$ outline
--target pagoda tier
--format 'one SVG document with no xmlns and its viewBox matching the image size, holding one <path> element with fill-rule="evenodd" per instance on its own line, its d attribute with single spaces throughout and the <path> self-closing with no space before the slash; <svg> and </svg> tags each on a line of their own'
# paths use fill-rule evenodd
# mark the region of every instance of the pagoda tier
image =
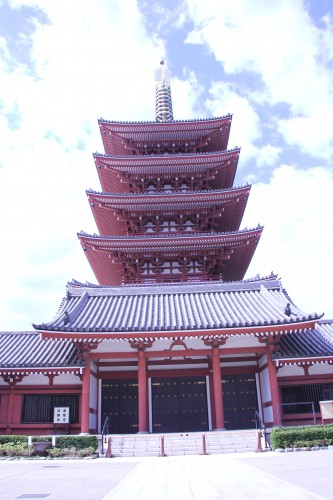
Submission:
<svg viewBox="0 0 333 500">
<path fill-rule="evenodd" d="M 231 114 L 223 117 L 206 119 L 182 121 L 156 122 L 115 122 L 99 119 L 99 125 L 106 155 L 134 155 L 188 153 L 197 153 L 217 151 L 227 149 L 228 142 L 232 118 Z"/>
<path fill-rule="evenodd" d="M 188 190 L 217 189 L 232 188 L 238 163 L 240 148 L 231 150 L 202 154 L 184 154 L 157 156 L 110 156 L 98 154 L 94 154 L 95 163 L 103 192 L 142 192 L 150 189 L 183 191 Z"/>
<path fill-rule="evenodd" d="M 238 231 L 246 205 L 250 190 L 250 186 L 227 190 L 178 193 L 168 194 L 156 193 L 136 195 L 130 194 L 116 194 L 98 193 L 91 191 L 87 192 L 90 205 L 100 234 L 105 235 L 124 235 L 132 233 L 139 234 L 153 232 L 215 231 L 220 232 Z"/>
<path fill-rule="evenodd" d="M 87 235 L 83 233 L 78 234 L 81 244 L 92 269 L 100 285 L 118 285 L 122 283 L 177 282 L 185 282 L 222 279 L 226 281 L 242 280 L 254 253 L 262 232 L 262 226 L 252 230 L 248 230 L 232 233 L 193 234 L 185 233 L 179 235 L 170 233 L 155 235 L 147 234 L 143 236 L 104 237 Z"/>
</svg>

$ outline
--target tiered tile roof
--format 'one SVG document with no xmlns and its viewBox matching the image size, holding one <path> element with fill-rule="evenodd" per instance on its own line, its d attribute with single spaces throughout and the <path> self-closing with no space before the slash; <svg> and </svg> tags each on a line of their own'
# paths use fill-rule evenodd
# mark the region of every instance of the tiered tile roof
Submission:
<svg viewBox="0 0 333 500">
<path fill-rule="evenodd" d="M 82 359 L 79 355 L 74 343 L 69 340 L 63 340 L 59 342 L 53 342 L 42 340 L 41 336 L 36 331 L 27 331 L 23 332 L 0 332 L 0 374 L 6 375 L 13 371 L 24 374 L 31 373 L 42 373 L 57 374 L 58 371 L 79 373 L 84 364 Z M 308 358 L 310 362 L 314 362 L 317 357 L 319 364 L 325 358 L 332 358 L 328 361 L 333 363 L 333 341 L 323 339 L 321 328 L 313 330 L 294 331 L 282 336 L 279 342 L 279 348 L 273 355 L 277 363 L 283 360 L 289 361 L 301 358 Z M 333 321 L 326 324 L 329 330 L 329 337 L 333 339 Z"/>
<path fill-rule="evenodd" d="M 74 282 L 68 284 L 67 297 L 63 302 L 58 314 L 51 322 L 34 325 L 37 330 L 45 332 L 61 332 L 65 334 L 76 332 L 96 332 L 105 333 L 110 338 L 118 339 L 139 336 L 144 332 L 148 335 L 154 332 L 159 332 L 167 338 L 169 333 L 176 332 L 188 336 L 216 334 L 233 335 L 261 335 L 265 332 L 277 334 L 306 329 L 320 318 L 317 314 L 306 314 L 294 305 L 282 287 L 280 280 L 273 277 L 232 283 L 208 282 L 198 284 L 151 286 L 92 287 Z M 286 313 L 286 305 L 291 302 L 291 314 Z"/>
<path fill-rule="evenodd" d="M 37 371 L 42 371 L 47 368 L 56 370 L 59 368 L 77 369 L 84 366 L 83 360 L 77 356 L 78 352 L 75 346 L 72 342 L 53 342 L 43 341 L 38 333 L 34 331 L 26 331 L 22 332 L 0 332 L 0 371 L 10 368 L 15 369 L 28 369 L 32 368 L 41 369 Z"/>
<path fill-rule="evenodd" d="M 99 283 L 107 286 L 121 284 L 124 276 L 124 264 L 130 265 L 132 261 L 140 258 L 153 260 L 157 256 L 167 259 L 177 259 L 182 253 L 188 258 L 216 258 L 217 268 L 214 278 L 220 273 L 225 281 L 231 281 L 243 278 L 254 253 L 262 232 L 263 228 L 259 226 L 255 229 L 223 233 L 183 233 L 179 234 L 167 233 L 161 233 L 155 234 L 147 233 L 139 237 L 130 235 L 118 236 L 106 236 L 90 235 L 83 232 L 78 234 L 82 247 Z M 139 277 L 141 281 L 152 279 L 153 275 L 145 277 L 142 273 Z M 188 276 L 186 281 L 200 279 L 194 275 Z"/>
<path fill-rule="evenodd" d="M 275 359 L 288 358 L 328 356 L 333 356 L 333 321 L 329 326 L 330 334 L 327 338 L 323 336 L 323 332 L 319 323 L 316 330 L 306 330 L 298 334 L 290 334 L 281 337 L 279 346 L 281 347 L 274 355 Z"/>
<path fill-rule="evenodd" d="M 125 181 L 129 179 L 139 179 L 143 176 L 158 176 L 171 177 L 193 174 L 200 178 L 209 172 L 216 177 L 210 181 L 212 188 L 232 188 L 239 158 L 240 148 L 231 150 L 219 151 L 209 153 L 195 154 L 186 154 L 140 155 L 135 155 L 129 156 L 119 155 L 111 156 L 103 154 L 95 153 L 94 158 L 97 171 L 102 188 L 104 192 L 123 191 L 126 187 Z"/>
<path fill-rule="evenodd" d="M 149 141 L 154 141 L 162 144 L 166 142 L 175 142 L 187 140 L 202 140 L 205 145 L 203 151 L 211 151 L 224 150 L 227 148 L 232 118 L 231 114 L 223 117 L 205 119 L 163 122 L 115 122 L 99 119 L 99 125 L 106 154 L 132 154 L 132 149 L 138 144 L 143 145 Z"/>
<path fill-rule="evenodd" d="M 136 194 L 130 193 L 100 193 L 90 190 L 86 191 L 89 201 L 100 235 L 112 234 L 116 235 L 127 234 L 128 229 L 127 222 L 137 222 L 137 218 L 141 216 L 144 221 L 146 217 L 157 217 L 173 221 L 180 217 L 187 217 L 212 218 L 216 225 L 214 230 L 221 232 L 238 230 L 245 210 L 251 186 L 222 190 L 216 190 L 168 194 L 157 192 Z"/>
</svg>

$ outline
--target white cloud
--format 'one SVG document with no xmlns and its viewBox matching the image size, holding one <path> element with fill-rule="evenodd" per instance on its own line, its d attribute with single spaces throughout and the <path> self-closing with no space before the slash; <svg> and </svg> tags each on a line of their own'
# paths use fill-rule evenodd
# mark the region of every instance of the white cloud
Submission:
<svg viewBox="0 0 333 500">
<path fill-rule="evenodd" d="M 263 143 L 262 136 L 262 124 L 259 116 L 251 102 L 246 95 L 240 95 L 231 83 L 223 82 L 213 82 L 209 91 L 210 97 L 206 100 L 205 105 L 210 115 L 219 116 L 231 112 L 233 116 L 233 120 L 230 134 L 229 145 L 229 149 L 241 144 L 242 150 L 240 160 L 240 171 L 246 163 L 252 162 L 252 172 L 251 170 L 252 181 L 256 178 L 255 167 L 261 168 L 276 165 L 278 159 L 281 152 L 281 147 Z"/>
<path fill-rule="evenodd" d="M 244 80 L 248 82 L 247 75 L 256 75 L 256 88 L 248 90 L 248 95 L 253 101 L 272 106 L 282 103 L 288 105 L 288 114 L 280 124 L 279 130 L 287 144 L 299 146 L 305 151 L 313 156 L 326 159 L 333 156 L 330 130 L 333 128 L 333 88 L 331 74 L 333 58 L 333 28 L 331 19 L 327 16 L 324 25 L 320 28 L 315 25 L 306 10 L 304 1 L 277 0 L 273 2 L 244 0 L 227 0 L 217 3 L 213 1 L 187 0 L 188 12 L 196 27 L 187 37 L 187 43 L 206 45 L 223 67 L 227 75 L 243 75 Z M 322 133 L 317 132 L 310 134 L 311 129 Z"/>
<path fill-rule="evenodd" d="M 0 329 L 29 328 L 32 322 L 48 321 L 55 313 L 65 290 L 66 282 L 72 278 L 95 281 L 76 237 L 76 232 L 82 229 L 93 233 L 96 229 L 85 194 L 86 188 L 101 189 L 90 152 L 102 149 L 97 122 L 98 117 L 119 120 L 154 120 L 154 70 L 162 54 L 168 55 L 163 41 L 146 33 L 142 17 L 134 0 L 97 0 L 90 4 L 75 0 L 56 2 L 52 0 L 12 0 L 11 5 L 17 8 L 21 5 L 38 7 L 47 13 L 49 24 L 35 20 L 35 30 L 26 41 L 26 48 L 30 47 L 33 69 L 15 60 L 4 40 L 0 39 L 0 74 L 2 89 L 0 112 L 1 153 L 0 164 L 0 194 L 2 206 L 0 255 L 2 287 L 0 293 Z M 275 165 L 281 152 L 275 137 L 265 135 L 272 124 L 263 121 L 261 111 L 264 106 L 282 103 L 287 105 L 288 115 L 274 115 L 274 121 L 286 143 L 328 160 L 331 155 L 332 98 L 326 65 L 332 57 L 332 25 L 329 18 L 321 31 L 312 24 L 300 1 L 253 2 L 244 0 L 219 2 L 190 0 L 190 9 L 197 28 L 187 38 L 192 43 L 205 43 L 233 78 L 240 73 L 242 81 L 236 85 L 217 81 L 211 85 L 209 99 L 204 102 L 202 85 L 192 70 L 186 70 L 182 78 L 176 75 L 171 79 L 175 118 L 201 117 L 204 106 L 214 115 L 234 114 L 229 147 L 242 146 L 240 169 L 249 160 L 260 168 Z M 269 183 L 253 186 L 244 224 L 251 228 L 261 221 L 266 227 L 249 273 L 279 272 L 294 301 L 306 310 L 332 311 L 332 293 L 328 286 L 332 278 L 330 263 L 332 256 L 332 175 L 322 167 L 299 171 L 287 165 L 275 170 Z M 254 74 L 255 78 L 248 87 L 247 74 Z M 181 25 L 185 26 L 181 12 L 176 12 Z M 251 174 L 254 180 L 257 173 L 253 167 Z"/>
<path fill-rule="evenodd" d="M 319 158 L 330 160 L 333 158 L 333 106 L 329 106 L 323 108 L 319 107 L 310 117 L 300 116 L 293 118 L 278 120 L 277 125 L 279 131 L 287 144 L 298 146 L 304 153 L 313 155 Z"/>
<path fill-rule="evenodd" d="M 201 109 L 195 109 L 200 101 L 200 97 L 203 91 L 202 87 L 199 83 L 193 71 L 185 69 L 184 72 L 184 77 L 183 81 L 178 78 L 172 78 L 171 84 L 172 88 L 172 95 L 174 119 L 184 119 L 184 117 L 189 118 L 202 118 L 202 113 Z"/>
<path fill-rule="evenodd" d="M 89 5 L 78 1 L 58 2 L 37 0 L 32 2 L 24 1 L 12 1 L 11 5 L 17 8 L 21 5 L 38 6 L 47 13 L 49 24 L 44 25 L 35 20 L 35 31 L 30 38 L 34 70 L 12 59 L 4 43 L 7 64 L 0 65 L 3 101 L 0 118 L 0 131 L 2 140 L 0 178 L 0 192 L 3 216 L 0 222 L 2 241 L 0 252 L 2 286 L 0 294 L 0 329 L 29 328 L 32 322 L 48 321 L 55 313 L 65 290 L 66 282 L 72 278 L 95 281 L 76 237 L 76 232 L 82 229 L 92 232 L 96 231 L 85 193 L 86 188 L 100 189 L 91 152 L 102 149 L 97 122 L 98 117 L 120 120 L 154 120 L 154 71 L 162 52 L 163 43 L 156 38 L 151 39 L 144 30 L 141 16 L 134 0 L 109 2 L 99 1 Z M 10 115 L 16 112 L 16 128 L 10 128 Z"/>
<path fill-rule="evenodd" d="M 249 276 L 257 274 L 266 275 L 273 271 L 281 276 L 283 283 L 294 302 L 306 312 L 326 313 L 326 317 L 333 317 L 333 291 L 332 287 L 333 273 L 332 259 L 333 255 L 333 223 L 332 219 L 333 207 L 333 174 L 320 167 L 303 170 L 299 170 L 289 165 L 282 165 L 274 171 L 268 184 L 258 184 L 253 186 L 244 221 L 245 226 L 252 227 L 259 223 L 265 226 L 263 234 L 255 255 L 247 274 Z"/>
<path fill-rule="evenodd" d="M 262 146 L 259 150 L 257 158 L 257 164 L 260 168 L 261 167 L 271 166 L 276 164 L 280 155 L 282 151 L 281 147 L 272 146 L 271 144 L 267 144 L 267 145 Z"/>
</svg>

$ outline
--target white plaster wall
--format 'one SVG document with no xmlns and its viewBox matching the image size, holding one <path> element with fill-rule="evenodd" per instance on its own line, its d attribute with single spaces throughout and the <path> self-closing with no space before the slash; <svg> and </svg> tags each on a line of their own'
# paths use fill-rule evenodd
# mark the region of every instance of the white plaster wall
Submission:
<svg viewBox="0 0 333 500">
<path fill-rule="evenodd" d="M 61 385 L 73 385 L 73 384 L 77 385 L 81 385 L 82 383 L 79 376 L 72 373 L 67 373 L 69 374 L 61 374 L 57 376 L 54 377 L 54 386 Z"/>
<path fill-rule="evenodd" d="M 110 362 L 115 361 L 120 363 L 121 362 L 126 366 L 129 361 L 136 361 L 136 358 L 134 357 L 129 359 L 127 358 L 116 358 L 115 360 L 111 358 L 105 358 L 101 359 L 101 362 Z M 99 371 L 104 368 L 103 366 L 101 367 L 99 367 Z"/>
<path fill-rule="evenodd" d="M 263 371 L 259 372 L 261 391 L 262 402 L 265 403 L 268 401 L 271 401 L 272 395 L 271 397 L 271 392 L 269 380 L 269 375 L 268 368 L 265 368 Z"/>
<path fill-rule="evenodd" d="M 285 365 L 277 370 L 277 377 L 294 376 L 304 376 L 304 371 L 302 367 L 295 365 Z"/>
<path fill-rule="evenodd" d="M 17 384 L 17 386 L 32 385 L 43 385 L 48 386 L 49 384 L 49 377 L 45 375 L 41 374 L 28 374 L 30 375 L 24 377 L 22 381 Z"/>
<path fill-rule="evenodd" d="M 227 358 L 222 358 L 221 362 L 221 366 L 224 368 L 225 367 L 236 367 L 234 366 L 241 367 L 246 366 L 257 367 L 257 363 L 255 361 L 251 362 L 252 361 L 244 362 L 237 362 L 237 364 L 230 362 L 232 363 L 229 363 L 225 361 Z"/>
<path fill-rule="evenodd" d="M 104 341 L 99 344 L 97 349 L 93 351 L 94 353 L 117 352 L 133 352 L 133 350 L 130 346 L 129 342 L 127 341 Z M 244 347 L 257 347 L 258 345 L 262 346 L 259 342 L 257 337 L 249 335 L 240 337 L 232 336 L 226 339 L 225 348 Z M 204 340 L 196 338 L 186 338 L 181 341 L 190 349 L 205 349 L 210 350 L 210 348 L 204 344 Z M 161 339 L 153 342 L 153 346 L 148 350 L 155 351 L 169 349 L 174 341 L 166 339 Z M 174 346 L 173 349 L 182 349 L 182 346 Z"/>
<path fill-rule="evenodd" d="M 98 379 L 98 410 L 97 415 L 98 429 L 98 433 L 101 433 L 103 422 L 101 421 L 102 417 L 102 380 L 100 379 Z"/>
<path fill-rule="evenodd" d="M 258 363 L 259 367 L 261 367 L 267 363 L 267 357 L 265 353 L 261 358 L 260 358 Z"/>
<path fill-rule="evenodd" d="M 203 340 L 201 339 L 194 338 L 192 339 L 185 339 L 184 343 L 185 342 L 188 348 L 203 349 L 208 348 L 206 349 L 210 349 L 211 348 L 205 345 Z"/>
<path fill-rule="evenodd" d="M 148 418 L 149 432 L 151 433 L 153 432 L 153 428 L 152 409 L 152 379 L 150 378 L 148 378 Z"/>
<path fill-rule="evenodd" d="M 98 402 L 98 381 L 97 377 L 93 374 L 91 374 L 90 377 L 90 402 L 89 404 L 92 409 L 96 410 L 95 414 L 90 413 L 89 416 L 89 428 L 92 429 L 96 429 L 97 427 L 97 420 L 98 414 L 97 416 Z M 92 370 L 93 372 L 97 369 L 96 368 L 93 364 L 92 366 Z"/>
<path fill-rule="evenodd" d="M 91 361 L 91 373 L 97 374 L 98 370 L 97 366 L 94 361 Z"/>
<path fill-rule="evenodd" d="M 136 352 L 130 346 L 129 341 L 104 341 L 99 344 L 97 349 L 92 352 L 96 353 L 119 352 Z M 154 351 L 165 350 L 170 349 L 170 347 L 174 341 L 166 339 L 163 339 L 154 341 L 152 347 L 147 350 Z M 209 347 L 204 345 L 203 340 L 195 338 L 187 338 L 182 341 L 186 346 L 188 348 L 205 349 L 209 350 Z M 185 348 L 181 345 L 177 346 L 174 346 L 173 349 L 183 349 Z"/>
<path fill-rule="evenodd" d="M 274 420 L 273 414 L 273 410 L 271 406 L 263 409 L 264 422 L 273 422 Z"/>
<path fill-rule="evenodd" d="M 148 369 L 150 371 L 160 370 L 167 371 L 173 371 L 178 369 L 182 370 L 190 368 L 193 368 L 193 365 L 189 365 L 187 366 L 182 364 L 178 365 L 177 364 L 173 365 L 166 365 L 160 364 L 162 365 L 157 365 L 149 366 Z M 201 369 L 199 368 L 207 369 L 207 363 L 203 364 L 201 364 L 195 365 L 195 369 Z"/>
<path fill-rule="evenodd" d="M 309 368 L 309 375 L 329 374 L 333 374 L 333 365 L 329 365 L 328 363 L 325 363 L 321 364 L 316 364 L 310 367 Z"/>
<path fill-rule="evenodd" d="M 93 350 L 93 353 L 110 352 L 132 352 L 133 350 L 130 346 L 128 341 L 102 341 L 98 346 L 98 348 Z"/>
<path fill-rule="evenodd" d="M 262 405 L 262 400 L 260 388 L 260 378 L 258 373 L 255 373 L 256 389 L 257 393 L 258 405 L 258 410 L 261 417 L 263 420 Z"/>
<path fill-rule="evenodd" d="M 89 429 L 92 429 L 94 431 L 96 428 L 97 430 L 97 415 L 95 414 L 90 413 L 89 416 Z"/>
<path fill-rule="evenodd" d="M 210 350 L 209 346 L 205 346 L 203 339 L 193 338 L 186 338 L 183 340 L 179 341 L 182 344 L 173 346 L 172 350 L 184 350 L 185 348 L 192 349 L 205 349 Z M 172 344 L 178 341 L 166 339 L 162 339 L 154 342 L 152 347 L 147 351 L 152 351 L 169 350 Z"/>
<path fill-rule="evenodd" d="M 262 347 L 264 345 L 259 343 L 258 338 L 250 335 L 249 335 L 241 337 L 231 336 L 228 338 L 224 347 L 226 348 L 243 347 L 256 347 L 260 346 Z"/>
<path fill-rule="evenodd" d="M 109 366 L 103 366 L 105 367 L 100 367 L 99 372 L 99 373 L 104 372 L 120 372 L 124 370 L 119 366 L 113 366 L 107 367 Z M 133 366 L 130 367 L 126 366 L 126 371 L 132 371 L 135 373 L 137 373 L 137 367 Z M 119 361 L 118 359 L 117 361 Z M 127 359 L 126 361 L 128 361 Z"/>
</svg>

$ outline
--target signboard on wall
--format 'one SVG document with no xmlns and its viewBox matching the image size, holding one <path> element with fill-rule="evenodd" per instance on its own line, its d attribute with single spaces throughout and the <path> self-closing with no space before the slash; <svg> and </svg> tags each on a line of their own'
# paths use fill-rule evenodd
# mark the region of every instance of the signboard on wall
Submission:
<svg viewBox="0 0 333 500">
<path fill-rule="evenodd" d="M 69 422 L 69 407 L 54 407 L 54 424 L 68 424 Z"/>
<path fill-rule="evenodd" d="M 324 420 L 333 420 L 333 402 L 332 400 L 330 401 L 319 401 L 321 414 L 322 424 Z"/>
</svg>

